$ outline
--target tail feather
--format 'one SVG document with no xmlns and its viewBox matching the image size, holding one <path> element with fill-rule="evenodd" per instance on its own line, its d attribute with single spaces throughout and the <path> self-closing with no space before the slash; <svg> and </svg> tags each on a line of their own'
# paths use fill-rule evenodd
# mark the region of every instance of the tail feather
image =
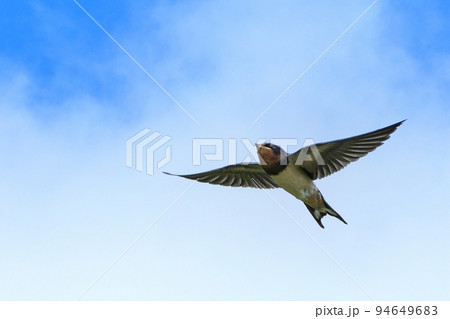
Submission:
<svg viewBox="0 0 450 319">
<path fill-rule="evenodd" d="M 335 217 L 341 221 L 345 224 L 347 224 L 347 222 L 331 207 L 323 198 L 323 201 L 326 207 L 326 213 L 334 217 Z"/>
<path fill-rule="evenodd" d="M 310 206 L 306 204 L 305 205 L 313 217 L 322 229 L 323 227 L 324 229 L 323 223 L 322 225 L 321 219 L 327 214 L 325 213 L 313 208 Z"/>
<path fill-rule="evenodd" d="M 306 204 L 305 204 L 307 208 L 313 217 L 322 229 L 324 227 L 322 223 L 321 220 L 327 214 L 336 218 L 343 222 L 344 224 L 348 224 L 323 198 L 324 205 L 325 203 L 325 208 L 320 209 L 322 210 L 316 209 L 314 208 Z"/>
</svg>

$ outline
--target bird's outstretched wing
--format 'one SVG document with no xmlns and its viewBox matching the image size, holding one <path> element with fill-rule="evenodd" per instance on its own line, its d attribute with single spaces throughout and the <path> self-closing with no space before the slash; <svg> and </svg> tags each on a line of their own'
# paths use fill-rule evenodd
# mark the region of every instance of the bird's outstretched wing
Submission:
<svg viewBox="0 0 450 319">
<path fill-rule="evenodd" d="M 405 121 L 402 121 L 392 125 L 372 132 L 344 139 L 307 146 L 294 153 L 289 156 L 289 162 L 294 161 L 295 165 L 301 167 L 305 172 L 309 174 L 312 179 L 319 179 L 332 174 L 340 170 L 349 164 L 366 155 L 370 152 L 374 150 L 390 137 L 390 135 Z"/>
<path fill-rule="evenodd" d="M 183 177 L 201 182 L 225 186 L 239 187 L 270 188 L 278 188 L 279 186 L 263 169 L 258 163 L 250 163 L 248 164 L 242 164 L 232 165 L 209 171 L 200 173 L 187 175 L 178 175 L 165 172 L 165 174 Z"/>
</svg>

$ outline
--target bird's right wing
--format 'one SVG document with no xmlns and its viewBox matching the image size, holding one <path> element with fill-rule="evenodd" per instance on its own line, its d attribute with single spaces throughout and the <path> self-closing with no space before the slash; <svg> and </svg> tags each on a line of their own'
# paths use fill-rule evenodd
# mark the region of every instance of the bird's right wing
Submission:
<svg viewBox="0 0 450 319">
<path fill-rule="evenodd" d="M 225 186 L 240 187 L 267 188 L 265 189 L 274 188 L 278 188 L 279 186 L 263 169 L 258 163 L 250 163 L 248 164 L 241 164 L 231 165 L 221 168 L 201 173 L 186 175 L 180 175 L 164 172 L 165 174 L 187 178 L 201 182 Z"/>
</svg>

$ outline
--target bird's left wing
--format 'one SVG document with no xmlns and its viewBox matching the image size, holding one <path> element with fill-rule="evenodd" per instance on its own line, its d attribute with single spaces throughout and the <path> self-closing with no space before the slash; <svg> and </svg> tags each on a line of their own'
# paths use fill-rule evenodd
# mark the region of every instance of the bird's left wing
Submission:
<svg viewBox="0 0 450 319">
<path fill-rule="evenodd" d="M 349 164 L 368 154 L 370 152 L 374 150 L 390 137 L 390 135 L 405 121 L 401 121 L 387 127 L 371 132 L 349 138 L 311 145 L 303 148 L 289 156 L 289 160 L 309 174 L 313 180 L 323 178 L 340 170 Z"/>
<path fill-rule="evenodd" d="M 258 163 L 250 163 L 248 164 L 241 164 L 231 165 L 221 168 L 201 173 L 186 175 L 180 175 L 164 172 L 165 174 L 187 178 L 201 182 L 225 186 L 239 187 L 270 188 L 278 188 L 279 186 L 263 169 Z"/>
</svg>

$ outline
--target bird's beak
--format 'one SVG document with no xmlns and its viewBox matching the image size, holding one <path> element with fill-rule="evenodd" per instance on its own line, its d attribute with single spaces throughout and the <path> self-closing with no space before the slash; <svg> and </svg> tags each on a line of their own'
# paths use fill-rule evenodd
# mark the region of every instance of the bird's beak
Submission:
<svg viewBox="0 0 450 319">
<path fill-rule="evenodd" d="M 269 149 L 270 151 L 270 148 L 266 146 L 265 146 L 262 144 L 255 143 L 255 145 L 258 151 L 262 148 L 263 149 Z"/>
</svg>

